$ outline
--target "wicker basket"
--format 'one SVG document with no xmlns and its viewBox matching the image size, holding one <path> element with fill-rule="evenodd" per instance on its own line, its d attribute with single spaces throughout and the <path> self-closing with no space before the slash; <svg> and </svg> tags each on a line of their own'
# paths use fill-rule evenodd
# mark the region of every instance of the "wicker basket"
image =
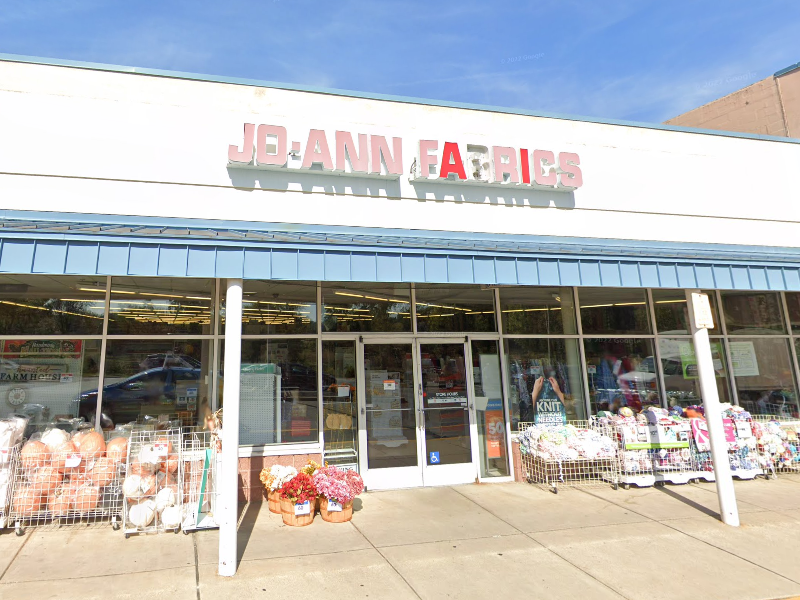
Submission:
<svg viewBox="0 0 800 600">
<path fill-rule="evenodd" d="M 309 525 L 313 522 L 315 514 L 314 508 L 315 506 L 315 500 L 310 501 L 311 510 L 309 515 L 295 515 L 295 504 L 289 500 L 281 498 L 281 513 L 284 524 L 291 526 L 301 527 Z"/>
<path fill-rule="evenodd" d="M 268 491 L 268 503 L 269 511 L 276 514 L 281 514 L 281 501 L 280 494 L 278 490 Z"/>
<path fill-rule="evenodd" d="M 325 522 L 342 523 L 350 521 L 352 519 L 353 509 L 353 502 L 352 500 L 342 506 L 342 511 L 328 511 L 328 499 L 325 497 L 321 497 L 320 510 L 320 515 Z"/>
</svg>

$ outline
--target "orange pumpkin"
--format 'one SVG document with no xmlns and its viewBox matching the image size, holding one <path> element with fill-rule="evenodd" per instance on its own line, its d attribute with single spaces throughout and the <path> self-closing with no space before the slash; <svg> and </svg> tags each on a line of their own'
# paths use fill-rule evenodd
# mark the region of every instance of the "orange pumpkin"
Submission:
<svg viewBox="0 0 800 600">
<path fill-rule="evenodd" d="M 94 510 L 97 508 L 100 496 L 100 491 L 98 487 L 91 485 L 84 485 L 78 489 L 75 497 L 74 504 L 75 511 L 76 510 L 84 512 Z"/>
<path fill-rule="evenodd" d="M 116 463 L 105 457 L 102 457 L 95 460 L 88 474 L 88 476 L 93 485 L 100 487 L 107 486 L 112 480 L 116 472 Z"/>
<path fill-rule="evenodd" d="M 27 515 L 35 512 L 40 509 L 42 497 L 40 493 L 32 487 L 27 485 L 19 486 L 15 491 L 12 502 L 15 511 L 20 514 Z"/>
<path fill-rule="evenodd" d="M 124 437 L 118 437 L 108 441 L 106 449 L 106 456 L 111 460 L 117 463 L 126 461 L 127 457 L 128 439 Z"/>
<path fill-rule="evenodd" d="M 90 431 L 82 435 L 79 442 L 78 450 L 84 460 L 89 461 L 105 455 L 106 449 L 106 444 L 101 433 L 94 431 Z"/>
<path fill-rule="evenodd" d="M 31 478 L 31 484 L 38 492 L 44 496 L 48 496 L 52 492 L 60 485 L 63 480 L 63 474 L 57 468 L 50 466 L 46 466 L 36 470 Z"/>
<path fill-rule="evenodd" d="M 21 463 L 23 468 L 32 470 L 39 467 L 48 466 L 51 455 L 50 451 L 44 443 L 37 441 L 28 441 L 22 448 L 20 454 Z"/>
</svg>

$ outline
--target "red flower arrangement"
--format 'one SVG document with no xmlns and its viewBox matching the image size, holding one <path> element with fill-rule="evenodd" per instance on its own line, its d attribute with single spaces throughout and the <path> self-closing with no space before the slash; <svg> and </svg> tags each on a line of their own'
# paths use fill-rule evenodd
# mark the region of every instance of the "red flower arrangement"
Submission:
<svg viewBox="0 0 800 600">
<path fill-rule="evenodd" d="M 304 473 L 300 473 L 282 486 L 279 490 L 281 498 L 288 500 L 296 504 L 314 500 L 318 494 L 316 487 L 313 482 L 312 478 Z"/>
</svg>

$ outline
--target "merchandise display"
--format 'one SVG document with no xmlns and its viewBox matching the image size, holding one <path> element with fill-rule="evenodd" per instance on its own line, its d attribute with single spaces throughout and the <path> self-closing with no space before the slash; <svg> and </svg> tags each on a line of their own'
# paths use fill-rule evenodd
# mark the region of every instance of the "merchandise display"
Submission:
<svg viewBox="0 0 800 600">
<path fill-rule="evenodd" d="M 321 498 L 320 507 L 320 514 L 323 520 L 330 522 L 345 522 L 352 519 L 353 499 L 364 491 L 363 480 L 357 472 L 350 470 L 343 470 L 333 466 L 326 466 L 317 470 L 313 476 L 313 481 Z"/>
<path fill-rule="evenodd" d="M 765 468 L 769 469 L 773 477 L 777 472 L 792 473 L 800 472 L 800 420 L 786 417 L 756 416 L 752 423 L 752 429 L 756 442 L 757 453 L 766 464 Z"/>
<path fill-rule="evenodd" d="M 299 473 L 287 482 L 279 489 L 281 500 L 281 513 L 284 524 L 299 527 L 310 525 L 314 520 L 316 500 L 318 493 L 311 476 L 305 473 Z"/>
<path fill-rule="evenodd" d="M 51 427 L 35 434 L 21 446 L 18 463 L 11 473 L 11 503 L 8 524 L 14 523 L 17 534 L 21 535 L 25 527 L 51 523 L 63 525 L 90 520 L 97 521 L 108 520 L 118 529 L 122 509 L 121 482 L 125 472 L 125 463 L 111 460 L 105 456 L 107 447 L 106 435 L 93 430 L 81 429 L 70 432 L 58 427 Z M 108 436 L 117 436 L 118 432 L 110 432 Z"/>
<path fill-rule="evenodd" d="M 555 426 L 539 425 L 531 423 L 520 423 L 519 440 L 523 466 L 523 473 L 529 482 L 539 484 L 556 493 L 560 485 L 574 486 L 611 484 L 615 489 L 619 482 L 618 465 L 618 448 L 610 430 L 601 426 L 590 427 L 584 420 Z"/>
<path fill-rule="evenodd" d="M 281 514 L 280 499 L 280 488 L 299 473 L 293 466 L 272 465 L 269 469 L 263 469 L 260 474 L 260 480 L 267 490 L 269 507 L 270 512 L 277 514 Z"/>
</svg>

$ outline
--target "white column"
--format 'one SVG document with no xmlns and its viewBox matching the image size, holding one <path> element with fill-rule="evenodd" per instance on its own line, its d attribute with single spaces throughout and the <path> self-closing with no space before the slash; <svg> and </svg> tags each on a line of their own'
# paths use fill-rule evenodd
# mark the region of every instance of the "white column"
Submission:
<svg viewBox="0 0 800 600">
<path fill-rule="evenodd" d="M 715 372 L 707 327 L 696 328 L 695 309 L 691 293 L 700 293 L 700 290 L 686 290 L 688 316 L 691 326 L 697 363 L 700 387 L 708 430 L 721 518 L 724 524 L 738 527 L 740 522 L 728 455 L 727 445 L 724 432 Z"/>
<path fill-rule="evenodd" d="M 239 406 L 241 351 L 243 283 L 241 279 L 227 279 L 225 332 L 225 372 L 229 373 L 225 379 L 223 397 L 223 426 L 221 472 L 219 476 L 218 503 L 217 517 L 219 525 L 219 548 L 218 571 L 220 576 L 234 576 L 237 569 L 238 476 L 239 424 Z"/>
</svg>

